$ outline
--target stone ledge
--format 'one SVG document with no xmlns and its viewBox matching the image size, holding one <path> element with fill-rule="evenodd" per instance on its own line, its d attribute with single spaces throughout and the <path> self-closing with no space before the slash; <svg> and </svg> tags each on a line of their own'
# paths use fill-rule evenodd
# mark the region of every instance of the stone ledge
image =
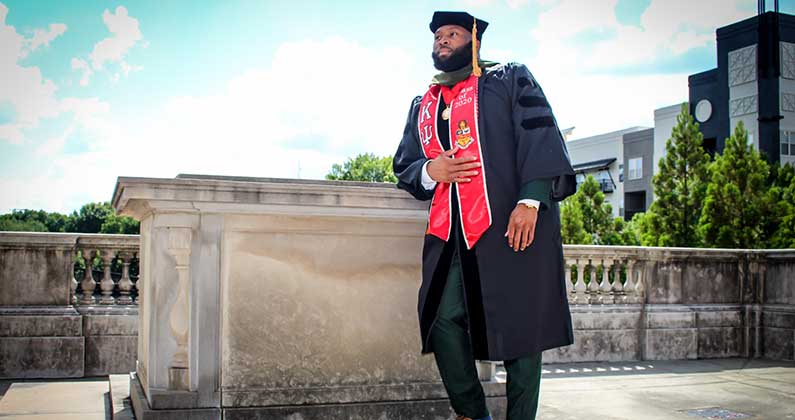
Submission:
<svg viewBox="0 0 795 420">
<path fill-rule="evenodd" d="M 87 336 L 125 336 L 138 334 L 138 315 L 137 310 L 122 314 L 106 314 L 84 313 L 83 320 L 83 334 Z"/>
<path fill-rule="evenodd" d="M 2 231 L 0 234 L 0 248 L 7 249 L 28 249 L 26 248 L 45 249 L 72 250 L 76 244 L 77 238 L 82 234 L 70 233 L 30 232 L 14 232 Z"/>
<path fill-rule="evenodd" d="M 270 407 L 244 408 L 228 408 L 223 410 L 224 420 L 340 420 L 344 419 L 349 420 L 399 419 L 414 420 L 455 420 L 455 415 L 450 406 L 449 402 L 446 398 L 429 400 L 411 401 L 395 401 L 371 403 Z M 507 405 L 505 397 L 487 397 L 487 405 L 493 418 L 498 419 L 505 418 Z"/>
<path fill-rule="evenodd" d="M 73 337 L 82 335 L 82 325 L 81 318 L 78 314 L 46 315 L 8 315 L 0 314 L 0 337 Z"/>
<path fill-rule="evenodd" d="M 378 386 L 368 385 L 344 387 L 324 387 L 281 389 L 248 389 L 244 390 L 222 389 L 222 399 L 224 407 L 261 407 L 266 406 L 289 405 L 349 404 L 358 403 L 388 401 L 411 401 L 435 399 L 445 399 L 447 395 L 444 386 L 440 383 L 424 383 L 400 385 L 384 385 Z M 485 393 L 488 397 L 505 396 L 504 384 L 493 381 L 481 382 Z"/>
</svg>

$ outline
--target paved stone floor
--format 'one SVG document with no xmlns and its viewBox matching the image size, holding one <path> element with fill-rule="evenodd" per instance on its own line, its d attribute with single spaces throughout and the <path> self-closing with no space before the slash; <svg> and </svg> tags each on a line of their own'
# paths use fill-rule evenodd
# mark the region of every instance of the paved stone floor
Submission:
<svg viewBox="0 0 795 420">
<path fill-rule="evenodd" d="M 712 419 L 795 420 L 795 363 L 763 360 L 729 359 L 710 360 L 609 363 L 584 363 L 544 365 L 538 420 L 685 420 Z M 107 377 L 79 380 L 21 381 L 0 381 L 0 420 L 104 419 L 109 415 L 108 384 Z M 504 379 L 504 371 L 498 371 L 498 378 Z"/>
<path fill-rule="evenodd" d="M 103 420 L 110 418 L 108 394 L 109 390 L 108 378 L 96 378 L 60 380 L 13 381 L 0 381 L 0 420 Z"/>
<path fill-rule="evenodd" d="M 763 360 L 729 359 L 682 361 L 651 361 L 620 363 L 585 363 L 544 365 L 538 420 L 579 420 L 584 419 L 617 420 L 733 419 L 776 420 L 795 419 L 795 363 Z"/>
</svg>

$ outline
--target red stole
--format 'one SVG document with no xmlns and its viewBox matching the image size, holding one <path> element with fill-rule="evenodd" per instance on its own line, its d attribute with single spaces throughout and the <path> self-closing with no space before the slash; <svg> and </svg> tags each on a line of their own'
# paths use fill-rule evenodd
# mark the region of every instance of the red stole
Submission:
<svg viewBox="0 0 795 420">
<path fill-rule="evenodd" d="M 456 158 L 475 156 L 482 164 L 482 154 L 478 123 L 478 78 L 472 75 L 451 88 L 433 84 L 422 98 L 418 120 L 419 136 L 425 157 L 432 160 L 443 152 L 437 129 L 437 116 L 439 105 L 439 95 L 442 94 L 450 108 L 449 126 L 451 147 L 458 146 L 460 150 L 455 154 Z M 461 223 L 467 248 L 471 249 L 492 223 L 485 177 L 485 165 L 482 165 L 468 183 L 456 183 Z M 452 223 L 451 198 L 452 187 L 450 183 L 438 183 L 431 203 L 427 233 L 449 241 Z"/>
</svg>

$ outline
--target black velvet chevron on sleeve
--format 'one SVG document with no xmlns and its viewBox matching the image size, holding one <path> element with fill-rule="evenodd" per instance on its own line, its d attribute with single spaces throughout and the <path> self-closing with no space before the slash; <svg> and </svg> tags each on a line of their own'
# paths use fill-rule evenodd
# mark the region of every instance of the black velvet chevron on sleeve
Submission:
<svg viewBox="0 0 795 420">
<path fill-rule="evenodd" d="M 513 119 L 516 138 L 516 152 L 517 166 L 521 179 L 521 186 L 535 180 L 551 180 L 552 189 L 550 197 L 557 201 L 575 192 L 574 172 L 572 168 L 564 140 L 558 126 L 549 103 L 541 87 L 525 65 L 511 64 L 513 74 L 511 92 Z"/>
</svg>

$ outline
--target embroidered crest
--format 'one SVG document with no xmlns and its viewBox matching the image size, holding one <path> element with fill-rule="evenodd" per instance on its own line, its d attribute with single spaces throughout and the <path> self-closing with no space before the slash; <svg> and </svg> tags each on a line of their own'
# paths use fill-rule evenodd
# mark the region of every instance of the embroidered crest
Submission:
<svg viewBox="0 0 795 420">
<path fill-rule="evenodd" d="M 467 120 L 463 119 L 458 122 L 458 128 L 455 133 L 456 135 L 456 142 L 460 148 L 464 149 L 468 147 L 473 141 L 470 128 L 468 124 Z"/>
</svg>

